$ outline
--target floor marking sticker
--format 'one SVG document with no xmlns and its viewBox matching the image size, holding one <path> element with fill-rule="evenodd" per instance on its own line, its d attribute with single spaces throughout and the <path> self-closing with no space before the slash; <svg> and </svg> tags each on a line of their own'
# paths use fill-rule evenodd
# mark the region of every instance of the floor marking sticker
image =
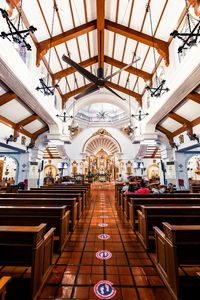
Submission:
<svg viewBox="0 0 200 300">
<path fill-rule="evenodd" d="M 110 237 L 110 235 L 106 234 L 102 234 L 98 235 L 98 238 L 104 240 L 108 240 Z"/>
<path fill-rule="evenodd" d="M 98 226 L 101 227 L 107 227 L 109 225 L 105 223 L 99 223 Z"/>
<path fill-rule="evenodd" d="M 103 216 L 105 215 L 101 216 L 99 217 L 101 218 L 108 218 L 108 216 Z"/>
<path fill-rule="evenodd" d="M 112 287 L 113 283 L 109 281 L 103 280 L 101 281 L 99 281 L 94 287 L 94 292 L 97 297 L 101 299 L 110 299 L 114 297 L 116 293 L 116 289 Z"/>
<path fill-rule="evenodd" d="M 96 255 L 97 258 L 103 260 L 107 260 L 111 258 L 112 257 L 112 253 L 107 250 L 101 250 L 97 252 Z"/>
</svg>

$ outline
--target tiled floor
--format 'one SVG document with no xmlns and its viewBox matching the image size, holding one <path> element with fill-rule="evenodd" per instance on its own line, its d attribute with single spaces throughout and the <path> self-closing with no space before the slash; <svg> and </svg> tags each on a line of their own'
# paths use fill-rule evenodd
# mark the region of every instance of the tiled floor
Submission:
<svg viewBox="0 0 200 300">
<path fill-rule="evenodd" d="M 61 256 L 59 257 L 53 272 L 49 279 L 40 296 L 40 299 L 99 299 L 94 292 L 94 287 L 100 280 L 106 280 L 113 283 L 113 290 L 117 291 L 112 299 L 134 300 L 172 300 L 169 294 L 158 275 L 154 266 L 130 227 L 127 221 L 123 219 L 115 204 L 114 191 L 101 191 L 93 191 L 90 207 L 85 213 L 84 217 L 79 221 L 79 224 L 66 245 L 65 249 Z M 101 250 L 109 250 L 113 256 L 109 259 L 103 260 L 96 257 L 96 252 Z M 101 234 L 107 234 L 111 237 L 107 240 L 102 240 L 97 237 Z M 99 223 L 106 223 L 108 227 L 100 227 Z M 103 288 L 102 292 L 104 299 L 109 299 L 105 296 Z M 107 216 L 107 218 L 101 218 L 101 216 Z"/>
</svg>

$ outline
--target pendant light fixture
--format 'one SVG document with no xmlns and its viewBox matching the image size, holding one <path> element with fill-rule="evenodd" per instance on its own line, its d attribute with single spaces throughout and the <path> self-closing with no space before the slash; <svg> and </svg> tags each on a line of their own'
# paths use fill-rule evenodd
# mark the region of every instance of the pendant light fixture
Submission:
<svg viewBox="0 0 200 300">
<path fill-rule="evenodd" d="M 176 37 L 182 41 L 183 42 L 181 46 L 178 49 L 178 53 L 182 53 L 183 51 L 184 50 L 189 49 L 193 46 L 195 46 L 197 45 L 197 41 L 200 36 L 200 20 L 195 19 L 189 12 L 189 8 L 188 5 L 187 0 L 185 0 L 186 4 L 186 15 L 185 19 L 186 23 L 186 31 L 184 32 L 179 32 L 176 30 L 175 30 L 169 35 L 173 37 L 173 38 L 177 38 Z M 193 20 L 197 21 L 196 25 L 194 25 L 193 29 L 192 27 Z"/>
<path fill-rule="evenodd" d="M 56 83 L 55 85 L 49 85 L 50 73 L 50 69 L 51 51 L 52 49 L 51 45 L 53 37 L 54 22 L 55 18 L 55 14 L 58 10 L 58 9 L 55 2 L 54 4 L 53 11 L 52 23 L 51 34 L 50 44 L 49 55 L 47 71 L 47 74 L 46 83 L 44 78 L 40 78 L 39 80 L 41 85 L 39 88 L 39 86 L 35 89 L 38 91 L 40 90 L 45 96 L 54 95 L 55 89 L 59 87 L 60 86 Z"/>
<path fill-rule="evenodd" d="M 144 113 L 142 110 L 141 106 L 139 105 L 138 109 L 138 113 L 136 114 L 132 114 L 131 117 L 133 117 L 138 121 L 139 121 L 143 120 L 145 116 L 148 116 L 148 113 Z M 136 67 L 135 65 L 136 71 L 137 80 L 136 78 L 137 91 L 138 95 L 140 93 L 139 82 L 139 78 L 137 70 L 138 70 L 137 67 L 137 61 L 136 63 Z"/>
<path fill-rule="evenodd" d="M 164 94 L 164 93 L 169 91 L 169 89 L 164 87 L 166 80 L 161 80 L 158 77 L 157 73 L 156 58 L 155 50 L 154 43 L 155 45 L 153 30 L 152 18 L 150 4 L 147 8 L 148 13 L 149 11 L 150 23 L 151 31 L 153 46 L 153 54 L 155 70 L 155 87 L 146 86 L 146 90 L 150 92 L 151 97 L 159 97 Z"/>
<path fill-rule="evenodd" d="M 73 98 L 73 114 L 72 121 L 70 126 L 68 126 L 68 130 L 70 131 L 70 135 L 73 136 L 75 136 L 78 132 L 78 125 L 75 121 L 75 98 Z M 75 89 L 75 79 L 74 81 L 74 91 Z"/>
<path fill-rule="evenodd" d="M 138 127 L 135 127 L 133 126 L 131 116 L 132 118 L 131 109 L 130 94 L 130 82 L 128 79 L 129 94 L 129 124 L 128 126 L 124 128 L 124 132 L 128 135 L 132 135 L 134 132 L 134 130 Z"/>
<path fill-rule="evenodd" d="M 15 26 L 9 17 L 7 11 L 1 8 L 0 9 L 2 16 L 5 19 L 8 26 L 9 32 L 7 33 L 3 31 L 0 35 L 1 38 L 5 39 L 7 38 L 8 40 L 18 44 L 22 47 L 28 49 L 26 50 L 30 51 L 32 50 L 31 46 L 26 40 L 26 39 L 30 34 L 35 32 L 37 30 L 34 26 L 30 26 L 29 28 L 24 30 L 20 30 L 21 21 L 22 9 L 22 0 L 21 1 L 21 3 L 19 11 L 19 17 L 17 26 Z"/>
<path fill-rule="evenodd" d="M 71 124 L 68 128 L 70 132 L 71 136 L 75 136 L 78 132 L 78 125 L 75 121 L 75 98 L 73 98 L 73 115 Z"/>
<path fill-rule="evenodd" d="M 74 116 L 69 116 L 66 111 L 66 106 L 65 108 L 66 104 L 66 101 L 64 106 L 63 113 L 64 114 L 57 114 L 56 117 L 58 117 L 64 122 L 62 123 L 66 123 L 67 121 L 67 119 L 72 119 L 73 117 Z M 67 73 L 66 76 L 66 85 L 65 94 L 67 94 Z M 67 71 L 68 69 L 68 64 L 67 66 Z"/>
</svg>

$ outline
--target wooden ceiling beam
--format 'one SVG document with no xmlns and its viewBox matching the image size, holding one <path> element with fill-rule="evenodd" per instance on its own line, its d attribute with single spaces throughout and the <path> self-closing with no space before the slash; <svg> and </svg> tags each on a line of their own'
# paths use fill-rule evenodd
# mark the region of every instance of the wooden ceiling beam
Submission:
<svg viewBox="0 0 200 300">
<path fill-rule="evenodd" d="M 150 82 L 152 79 L 152 74 L 146 72 L 139 69 L 134 68 L 134 67 L 131 66 L 129 67 L 124 71 L 126 71 L 130 73 L 143 78 L 145 82 L 149 80 Z M 105 57 L 105 62 L 116 67 L 121 69 L 122 68 L 126 66 L 126 64 L 110 57 L 106 56 Z"/>
<path fill-rule="evenodd" d="M 72 91 L 67 93 L 63 95 L 62 94 L 63 106 L 67 100 L 72 97 L 82 92 L 86 89 L 90 87 L 92 84 L 91 82 L 90 84 L 88 84 Z"/>
<path fill-rule="evenodd" d="M 50 158 L 52 159 L 53 156 L 52 155 L 48 147 L 47 146 L 46 150 Z"/>
<path fill-rule="evenodd" d="M 8 126 L 14 129 L 15 131 L 16 126 L 17 125 L 13 122 L 9 120 L 1 115 L 0 116 L 0 122 L 6 125 L 7 126 Z M 21 127 L 18 131 L 27 136 L 31 138 L 32 136 L 32 134 L 26 130 L 22 128 Z M 14 131 L 14 135 L 15 137 L 15 133 Z"/>
<path fill-rule="evenodd" d="M 173 112 L 171 112 L 167 114 L 167 118 L 168 117 L 178 122 L 179 123 L 183 124 L 187 124 L 187 125 L 191 126 L 191 122 L 177 114 Z"/>
<path fill-rule="evenodd" d="M 69 30 L 58 35 L 38 43 L 37 48 L 37 56 L 36 65 L 38 66 L 40 65 L 40 61 L 45 54 L 46 54 L 50 47 L 54 47 L 62 43 L 64 43 L 74 38 L 80 37 L 79 36 L 94 30 L 97 28 L 97 21 L 95 20 L 93 20 L 89 22 Z"/>
<path fill-rule="evenodd" d="M 0 96 L 0 106 L 1 106 L 15 99 L 16 97 L 17 99 L 17 96 L 14 92 L 10 91 L 8 92 L 7 92 L 4 94 Z"/>
<path fill-rule="evenodd" d="M 70 68 L 67 68 L 63 70 L 56 73 L 52 74 L 52 79 L 55 80 L 59 80 L 63 77 L 65 77 L 72 74 L 76 72 L 76 70 L 72 67 L 68 67 Z M 84 68 L 85 68 L 98 62 L 98 56 L 95 56 L 93 57 L 81 62 L 80 65 L 81 66 Z"/>
<path fill-rule="evenodd" d="M 123 87 L 116 84 L 112 82 L 107 81 L 106 84 L 110 87 L 124 93 L 133 97 L 139 102 L 140 105 L 142 100 L 142 95 L 139 94 Z"/>
<path fill-rule="evenodd" d="M 191 93 L 187 95 L 187 98 L 199 104 L 200 104 L 200 94 L 199 94 L 195 92 L 191 92 Z"/>
<path fill-rule="evenodd" d="M 170 142 L 173 142 L 173 133 L 169 131 L 163 127 L 159 125 L 157 125 L 156 128 L 158 130 L 166 135 Z"/>
<path fill-rule="evenodd" d="M 31 139 L 31 143 L 34 143 L 38 136 L 46 131 L 50 130 L 49 129 L 48 126 L 46 126 L 37 131 L 33 133 Z"/>
<path fill-rule="evenodd" d="M 157 147 L 154 151 L 152 155 L 152 159 L 153 157 L 154 159 L 159 150 L 159 147 Z"/>
<path fill-rule="evenodd" d="M 98 67 L 104 68 L 104 38 L 105 20 L 105 0 L 96 0 L 97 16 L 97 30 L 98 48 Z"/>
<path fill-rule="evenodd" d="M 187 1 L 191 6 L 192 4 L 192 6 L 194 9 L 194 11 L 197 17 L 198 16 L 199 18 L 200 14 L 200 0 L 187 0 Z"/>
<path fill-rule="evenodd" d="M 148 35 L 143 33 L 127 27 L 117 23 L 109 20 L 105 20 L 105 28 L 108 30 L 126 37 L 137 41 L 147 45 L 151 47 L 153 47 L 153 42 L 152 37 Z M 169 43 L 159 39 L 155 38 L 154 39 L 154 46 L 160 55 L 164 58 L 166 66 L 170 65 L 169 64 Z"/>
<path fill-rule="evenodd" d="M 36 115 L 38 114 L 34 114 L 28 117 L 16 124 L 16 126 L 25 126 L 34 121 L 40 119 L 40 116 Z"/>
</svg>

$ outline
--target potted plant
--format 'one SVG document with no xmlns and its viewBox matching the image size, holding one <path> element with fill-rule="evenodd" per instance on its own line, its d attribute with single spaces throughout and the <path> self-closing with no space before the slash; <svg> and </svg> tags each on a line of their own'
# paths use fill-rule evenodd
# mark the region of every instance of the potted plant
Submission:
<svg viewBox="0 0 200 300">
<path fill-rule="evenodd" d="M 88 178 L 88 183 L 92 183 L 93 181 L 93 179 L 95 175 L 93 173 L 89 173 L 85 176 Z"/>
</svg>

